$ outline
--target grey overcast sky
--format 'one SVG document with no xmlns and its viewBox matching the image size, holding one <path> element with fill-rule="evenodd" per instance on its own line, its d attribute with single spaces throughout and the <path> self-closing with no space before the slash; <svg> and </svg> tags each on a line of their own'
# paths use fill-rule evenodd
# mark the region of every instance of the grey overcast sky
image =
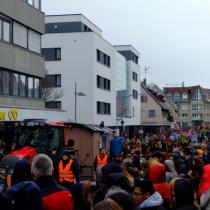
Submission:
<svg viewBox="0 0 210 210">
<path fill-rule="evenodd" d="M 141 54 L 139 62 L 141 66 L 142 72 L 141 76 L 144 77 L 143 70 L 145 65 L 151 67 L 148 72 L 147 77 L 148 82 L 153 82 L 162 87 L 167 85 L 176 86 L 180 85 L 182 81 L 187 85 L 195 85 L 199 84 L 204 87 L 210 88 L 210 0 L 42 0 L 42 11 L 49 15 L 56 14 L 74 14 L 81 13 L 103 30 L 103 37 L 114 45 L 123 44 L 132 44 Z"/>
</svg>

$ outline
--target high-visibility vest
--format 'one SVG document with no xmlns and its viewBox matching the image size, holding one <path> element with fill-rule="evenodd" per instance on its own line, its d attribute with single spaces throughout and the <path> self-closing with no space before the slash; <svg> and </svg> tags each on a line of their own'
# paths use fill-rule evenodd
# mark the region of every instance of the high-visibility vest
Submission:
<svg viewBox="0 0 210 210">
<path fill-rule="evenodd" d="M 59 164 L 59 182 L 65 182 L 63 181 L 69 182 L 73 182 L 75 181 L 75 177 L 73 171 L 70 170 L 71 166 L 73 162 L 73 160 L 70 160 L 68 164 L 67 163 L 64 169 L 63 165 L 63 161 L 61 160 Z"/>
<path fill-rule="evenodd" d="M 103 159 L 100 158 L 100 155 L 97 155 L 97 166 L 102 166 L 107 164 L 108 162 L 108 155 L 104 155 Z"/>
</svg>

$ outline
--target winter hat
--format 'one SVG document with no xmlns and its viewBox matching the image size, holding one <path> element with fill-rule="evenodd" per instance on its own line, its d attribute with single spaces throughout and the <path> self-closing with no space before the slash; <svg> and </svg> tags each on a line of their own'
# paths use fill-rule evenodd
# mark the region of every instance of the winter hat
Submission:
<svg viewBox="0 0 210 210">
<path fill-rule="evenodd" d="M 32 180 L 31 170 L 31 166 L 28 160 L 24 159 L 22 160 L 17 161 L 16 165 L 15 165 L 12 177 L 12 181 L 13 185 L 23 181 L 28 181 Z"/>
</svg>

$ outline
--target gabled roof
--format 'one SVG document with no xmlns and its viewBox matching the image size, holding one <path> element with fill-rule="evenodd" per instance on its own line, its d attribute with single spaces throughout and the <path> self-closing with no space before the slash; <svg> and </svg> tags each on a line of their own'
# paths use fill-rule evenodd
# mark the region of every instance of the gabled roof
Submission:
<svg viewBox="0 0 210 210">
<path fill-rule="evenodd" d="M 157 103 L 161 108 L 162 110 L 166 111 L 170 111 L 170 108 L 163 102 L 159 100 L 158 96 L 158 92 L 154 91 L 148 86 L 142 83 L 141 84 L 141 85 L 144 89 Z M 165 95 L 163 93 L 159 93 L 163 96 Z"/>
<path fill-rule="evenodd" d="M 193 93 L 197 91 L 198 89 L 202 89 L 200 85 L 198 85 L 196 86 L 180 87 L 165 87 L 163 88 L 165 93 L 168 93 L 169 92 L 173 94 L 178 92 L 179 93 L 188 93 L 189 89 L 191 92 L 192 93 Z"/>
</svg>

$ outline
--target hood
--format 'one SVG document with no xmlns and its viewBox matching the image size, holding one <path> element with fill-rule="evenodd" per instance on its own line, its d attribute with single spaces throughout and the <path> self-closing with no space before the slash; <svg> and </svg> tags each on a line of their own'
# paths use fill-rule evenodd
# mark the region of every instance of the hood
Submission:
<svg viewBox="0 0 210 210">
<path fill-rule="evenodd" d="M 28 181 L 32 180 L 31 169 L 30 163 L 25 159 L 21 160 L 17 161 L 17 162 L 14 168 L 12 176 L 12 180 L 13 184 L 16 184 L 23 181 Z"/>
<path fill-rule="evenodd" d="M 162 183 L 166 182 L 166 172 L 165 165 L 164 165 L 161 163 L 157 162 L 157 163 L 150 167 L 149 170 L 149 179 L 154 183 Z"/>
<path fill-rule="evenodd" d="M 161 193 L 156 192 L 152 194 L 147 200 L 143 201 L 137 209 L 138 210 L 143 209 L 141 208 L 146 208 L 159 206 L 163 204 L 163 200 L 160 194 Z"/>
<path fill-rule="evenodd" d="M 201 196 L 203 192 L 207 191 L 210 185 L 210 175 L 209 177 L 210 171 L 210 164 L 208 164 L 204 166 L 203 169 L 203 175 L 200 183 L 198 195 Z"/>
</svg>

